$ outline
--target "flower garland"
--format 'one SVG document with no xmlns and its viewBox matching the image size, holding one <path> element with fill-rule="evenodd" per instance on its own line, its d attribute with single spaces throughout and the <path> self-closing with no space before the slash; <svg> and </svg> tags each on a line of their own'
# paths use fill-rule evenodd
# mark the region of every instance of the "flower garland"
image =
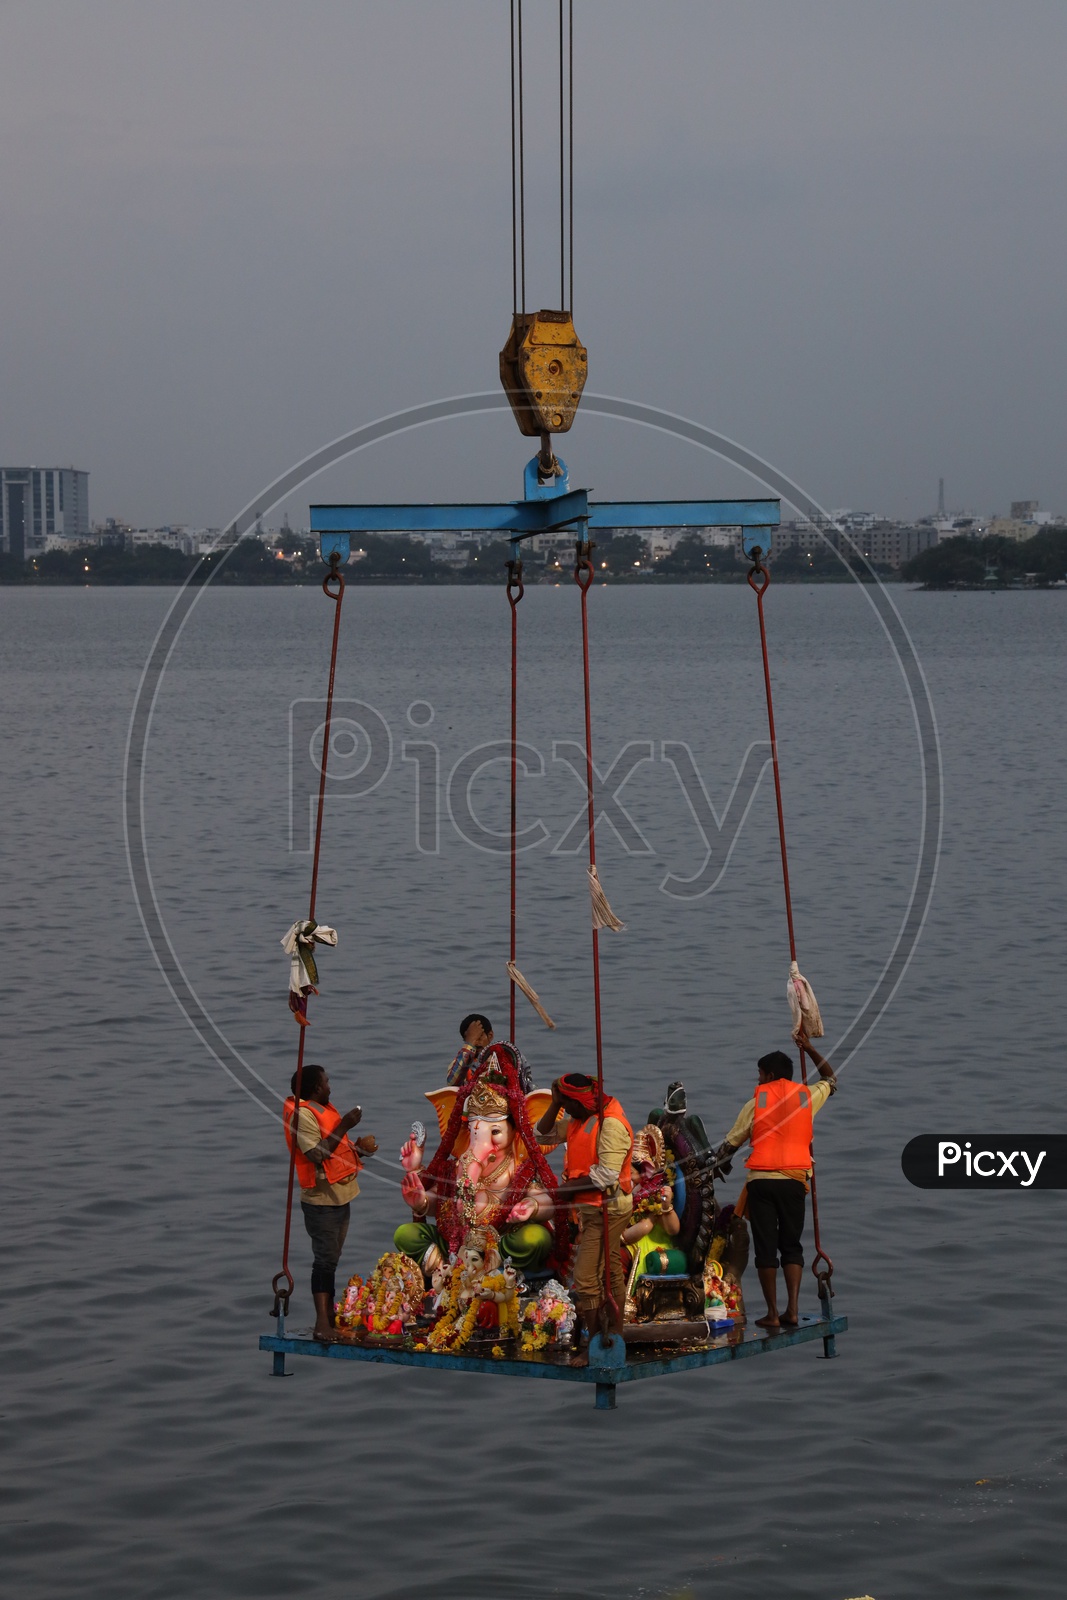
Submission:
<svg viewBox="0 0 1067 1600">
<path fill-rule="evenodd" d="M 449 1297 L 443 1314 L 429 1334 L 427 1343 L 431 1350 L 457 1352 L 465 1347 L 472 1336 L 481 1306 L 478 1298 L 473 1293 L 464 1308 L 461 1292 L 465 1284 L 466 1270 L 462 1262 L 458 1260 L 452 1270 Z"/>
<path fill-rule="evenodd" d="M 498 1321 L 501 1334 L 504 1338 L 518 1338 L 520 1323 L 518 1296 L 514 1277 L 509 1281 L 508 1276 L 502 1271 L 487 1275 L 483 1280 L 482 1289 L 498 1305 Z"/>
<path fill-rule="evenodd" d="M 468 1228 L 475 1224 L 472 1201 L 469 1197 L 471 1186 L 467 1184 L 465 1177 L 456 1178 L 458 1162 L 450 1157 L 448 1164 L 448 1175 L 441 1186 L 443 1192 L 438 1203 L 436 1224 L 448 1243 L 450 1253 L 454 1253 L 461 1248 Z M 478 1227 L 490 1227 L 499 1233 L 504 1230 L 511 1210 L 523 1199 L 534 1177 L 538 1175 L 533 1161 L 528 1159 L 517 1168 L 508 1187 L 499 1201 L 476 1221 Z"/>
<path fill-rule="evenodd" d="M 633 1198 L 633 1218 L 635 1222 L 645 1217 L 656 1218 L 669 1212 L 674 1206 L 673 1194 L 677 1170 L 674 1156 L 668 1150 L 663 1168 L 638 1177 L 634 1185 Z M 661 1192 L 664 1187 L 671 1187 L 672 1197 L 668 1203 L 663 1200 Z"/>
<path fill-rule="evenodd" d="M 427 1343 L 430 1349 L 438 1352 L 446 1350 L 454 1354 L 463 1349 L 472 1336 L 480 1307 L 478 1300 L 472 1298 L 462 1316 L 457 1322 L 460 1306 L 452 1307 L 430 1332 Z"/>
<path fill-rule="evenodd" d="M 529 1302 L 523 1312 L 522 1354 L 529 1355 L 539 1352 L 552 1343 L 559 1343 L 572 1331 L 575 1321 L 575 1307 L 570 1295 L 560 1282 L 552 1279 L 544 1285 L 537 1299 Z"/>
<path fill-rule="evenodd" d="M 424 1285 L 421 1270 L 410 1258 L 397 1252 L 390 1252 L 381 1257 L 371 1277 L 365 1282 L 357 1275 L 350 1279 L 344 1296 L 336 1308 L 337 1327 L 354 1332 L 362 1331 L 378 1335 L 397 1336 L 403 1334 L 405 1324 L 414 1320 L 422 1304 Z"/>
<path fill-rule="evenodd" d="M 425 1348 L 456 1353 L 465 1347 L 478 1327 L 493 1328 L 502 1339 L 518 1338 L 520 1322 L 515 1274 L 501 1269 L 479 1276 L 476 1268 L 473 1275 L 469 1264 L 460 1257 L 451 1268 L 448 1297 L 441 1316 L 429 1334 Z"/>
</svg>

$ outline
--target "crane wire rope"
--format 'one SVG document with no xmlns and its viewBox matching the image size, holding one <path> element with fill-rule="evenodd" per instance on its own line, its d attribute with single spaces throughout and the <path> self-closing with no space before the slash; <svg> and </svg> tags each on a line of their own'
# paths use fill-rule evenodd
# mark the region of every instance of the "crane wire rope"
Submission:
<svg viewBox="0 0 1067 1600">
<path fill-rule="evenodd" d="M 574 96 L 573 91 L 573 0 L 558 0 L 558 162 L 559 293 L 560 309 L 573 310 L 574 263 L 573 259 L 574 206 L 573 175 Z M 525 61 L 523 0 L 510 0 L 509 13 L 510 51 L 512 294 L 513 317 L 527 312 L 526 280 Z"/>
<path fill-rule="evenodd" d="M 764 610 L 764 597 L 770 582 L 770 571 L 762 564 L 761 553 L 758 547 L 752 553 L 753 564 L 746 581 L 756 595 L 769 734 L 770 739 L 785 906 L 791 962 L 796 963 L 797 955 L 791 892 L 777 739 L 773 705 L 772 685 Z M 819 1294 L 829 1312 L 829 1299 L 834 1295 L 832 1286 L 833 1262 L 823 1248 L 821 1240 L 816 1179 L 812 1146 L 811 1194 L 813 1230 L 816 1252 L 811 1266 L 819 1287 Z M 807 1056 L 805 1048 L 798 1040 L 802 1081 L 808 1083 Z"/>
<path fill-rule="evenodd" d="M 523 13 L 523 0 L 511 0 L 510 14 L 511 70 L 511 164 L 513 315 L 526 311 L 525 230 L 525 130 L 524 107 Z"/>
<path fill-rule="evenodd" d="M 335 605 L 322 747 L 309 901 L 308 921 L 314 925 L 315 918 L 330 740 L 341 612 L 345 589 L 345 581 L 339 569 L 339 555 L 334 551 L 329 571 L 323 580 L 322 591 Z M 306 1026 L 300 1026 L 293 1103 L 281 1271 L 271 1281 L 275 1296 L 272 1316 L 288 1315 L 289 1300 L 295 1287 L 289 1261 L 298 1125 L 303 1079 Z M 330 587 L 336 583 L 336 594 Z"/>
<path fill-rule="evenodd" d="M 560 0 L 560 309 L 574 313 L 574 0 Z"/>
<path fill-rule="evenodd" d="M 573 248 L 574 228 L 574 111 L 573 78 L 573 0 L 568 0 L 568 206 L 569 210 L 568 243 L 569 290 L 566 306 L 573 316 L 574 302 L 574 252 Z"/>
<path fill-rule="evenodd" d="M 559 0 L 559 44 L 558 48 L 559 64 L 559 224 L 560 280 L 559 304 L 561 309 L 566 308 L 565 289 L 565 194 L 564 97 L 565 58 L 564 53 L 564 0 Z"/>
</svg>

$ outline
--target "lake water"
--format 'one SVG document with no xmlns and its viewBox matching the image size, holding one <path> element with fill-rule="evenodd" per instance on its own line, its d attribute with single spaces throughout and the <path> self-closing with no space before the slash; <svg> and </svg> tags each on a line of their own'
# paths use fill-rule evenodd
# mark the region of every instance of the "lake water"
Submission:
<svg viewBox="0 0 1067 1600">
<path fill-rule="evenodd" d="M 863 1008 L 889 957 L 913 892 L 923 810 L 915 719 L 883 630 L 858 587 L 780 587 L 767 596 L 800 960 L 823 1006 L 829 1052 L 850 1027 L 840 1093 L 817 1122 L 824 1234 L 849 1330 L 831 1363 L 815 1347 L 620 1389 L 617 1413 L 596 1413 L 586 1388 L 295 1360 L 283 1383 L 258 1351 L 280 1253 L 286 1157 L 275 1113 L 296 1054 L 279 936 L 307 906 L 307 734 L 326 664 L 331 609 L 316 589 L 206 591 L 188 619 L 159 692 L 145 767 L 145 829 L 155 900 L 214 1057 L 170 998 L 132 900 L 123 833 L 123 751 L 138 680 L 173 590 L 0 590 L 5 761 L 0 776 L 10 974 L 6 1028 L 3 1567 L 8 1594 L 110 1600 L 302 1595 L 437 1600 L 676 1596 L 719 1600 L 1061 1596 L 1067 1499 L 1062 1426 L 1064 1197 L 1056 1192 L 931 1194 L 905 1184 L 899 1151 L 917 1132 L 1065 1130 L 1063 1076 L 1067 607 L 1061 594 L 929 595 L 893 590 L 931 688 L 945 769 L 945 829 L 933 904 L 911 965 L 881 1020 Z M 369 1165 L 342 1266 L 366 1271 L 403 1218 L 394 1154 L 454 1050 L 459 1016 L 485 1008 L 506 1033 L 507 863 L 491 833 L 504 825 L 503 767 L 460 758 L 507 735 L 507 607 L 498 591 L 348 589 L 337 690 L 375 732 L 378 787 L 342 774 L 328 805 L 319 913 L 342 937 L 322 958 L 309 1057 L 328 1064 L 339 1103 L 360 1102 L 383 1155 Z M 597 844 L 603 882 L 628 931 L 602 936 L 607 1078 L 636 1119 L 679 1077 L 717 1140 L 752 1087 L 754 1057 L 786 1042 L 786 943 L 771 787 L 740 782 L 723 830 L 752 801 L 727 867 L 717 834 L 711 862 L 678 777 L 696 771 L 721 819 L 751 743 L 765 737 L 754 601 L 746 588 L 593 590 L 594 753 L 601 771 L 634 769 Z M 583 797 L 563 747 L 582 738 L 577 596 L 572 586 L 532 588 L 522 606 L 521 737 L 532 746 L 520 804 L 532 841 L 520 864 L 519 963 L 560 1025 L 554 1034 L 521 1010 L 519 1037 L 540 1082 L 593 1062 L 587 903 L 577 818 Z M 310 1322 L 306 1239 L 296 1219 L 297 1327 Z M 352 728 L 337 755 L 357 768 L 363 753 Z"/>
</svg>

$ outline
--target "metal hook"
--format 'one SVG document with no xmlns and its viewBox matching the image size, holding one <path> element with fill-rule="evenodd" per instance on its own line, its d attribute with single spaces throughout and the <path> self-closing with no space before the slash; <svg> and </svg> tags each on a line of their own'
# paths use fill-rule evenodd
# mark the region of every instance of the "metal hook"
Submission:
<svg viewBox="0 0 1067 1600">
<path fill-rule="evenodd" d="M 755 553 L 755 564 L 747 575 L 747 582 L 757 596 L 761 599 L 770 581 L 770 571 L 759 562 L 759 551 Z M 762 584 L 756 580 L 762 575 Z"/>
<path fill-rule="evenodd" d="M 342 598 L 345 586 L 345 581 L 340 569 L 340 552 L 335 549 L 330 552 L 329 561 L 330 569 L 323 581 L 322 588 L 327 597 L 337 603 Z M 337 586 L 337 593 L 333 593 L 330 586 L 336 581 Z"/>
</svg>

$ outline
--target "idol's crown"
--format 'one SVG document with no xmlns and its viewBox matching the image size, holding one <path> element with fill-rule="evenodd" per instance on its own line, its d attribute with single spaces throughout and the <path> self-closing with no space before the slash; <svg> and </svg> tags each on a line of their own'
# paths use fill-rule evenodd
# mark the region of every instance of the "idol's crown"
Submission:
<svg viewBox="0 0 1067 1600">
<path fill-rule="evenodd" d="M 506 1095 L 502 1091 L 502 1085 L 483 1076 L 477 1082 L 466 1102 L 465 1113 L 468 1120 L 474 1118 L 493 1121 L 499 1121 L 507 1118 L 509 1111 Z"/>
</svg>

